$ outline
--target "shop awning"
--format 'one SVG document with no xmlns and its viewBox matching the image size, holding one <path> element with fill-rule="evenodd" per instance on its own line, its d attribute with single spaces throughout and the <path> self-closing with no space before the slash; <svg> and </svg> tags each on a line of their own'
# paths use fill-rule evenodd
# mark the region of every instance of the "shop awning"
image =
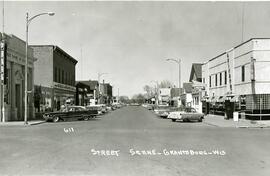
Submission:
<svg viewBox="0 0 270 176">
<path fill-rule="evenodd" d="M 212 97 L 210 100 L 210 102 L 217 102 L 219 98 L 220 97 Z"/>
<path fill-rule="evenodd" d="M 231 102 L 239 102 L 239 95 L 235 95 L 230 101 Z"/>
<path fill-rule="evenodd" d="M 226 96 L 220 96 L 217 102 L 225 102 L 226 98 Z"/>
</svg>

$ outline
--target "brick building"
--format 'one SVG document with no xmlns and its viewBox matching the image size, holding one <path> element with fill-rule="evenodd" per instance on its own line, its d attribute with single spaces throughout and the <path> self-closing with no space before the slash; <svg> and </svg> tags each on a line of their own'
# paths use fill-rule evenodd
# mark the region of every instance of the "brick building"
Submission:
<svg viewBox="0 0 270 176">
<path fill-rule="evenodd" d="M 42 110 L 51 110 L 55 111 L 60 109 L 61 105 L 68 104 L 75 104 L 75 96 L 76 92 L 75 81 L 75 68 L 77 61 L 71 56 L 63 50 L 57 46 L 53 45 L 32 45 L 31 47 L 34 52 L 34 56 L 38 59 L 35 63 L 35 76 L 34 80 L 36 86 L 41 86 L 41 98 L 42 100 L 40 105 Z"/>
<path fill-rule="evenodd" d="M 104 81 L 101 85 L 100 83 L 100 100 L 101 104 L 109 104 L 113 102 L 112 93 L 112 86 L 108 83 L 104 83 Z"/>
</svg>

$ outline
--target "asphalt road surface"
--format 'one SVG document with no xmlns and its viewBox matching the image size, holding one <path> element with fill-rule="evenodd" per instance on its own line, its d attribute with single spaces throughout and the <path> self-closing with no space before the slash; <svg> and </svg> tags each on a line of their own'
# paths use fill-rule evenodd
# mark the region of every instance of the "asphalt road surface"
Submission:
<svg viewBox="0 0 270 176">
<path fill-rule="evenodd" d="M 117 110 L 107 114 L 95 120 L 53 123 L 48 123 L 32 126 L 4 126 L 0 127 L 0 175 L 70 175 L 135 176 L 161 175 L 186 176 L 270 176 L 270 129 L 253 129 L 221 128 L 208 125 L 204 123 L 189 123 L 175 122 L 155 116 L 152 112 L 147 110 L 142 107 L 128 106 Z"/>
</svg>

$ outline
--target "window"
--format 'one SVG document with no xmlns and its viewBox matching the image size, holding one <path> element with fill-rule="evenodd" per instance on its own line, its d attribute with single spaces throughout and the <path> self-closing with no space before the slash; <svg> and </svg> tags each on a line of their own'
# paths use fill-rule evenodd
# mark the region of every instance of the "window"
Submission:
<svg viewBox="0 0 270 176">
<path fill-rule="evenodd" d="M 209 87 L 213 86 L 211 84 L 211 76 L 209 76 Z"/>
<path fill-rule="evenodd" d="M 220 72 L 220 77 L 219 75 L 220 79 L 220 85 L 222 85 L 222 72 Z"/>
<path fill-rule="evenodd" d="M 62 70 L 62 82 L 60 82 L 64 84 L 64 70 Z"/>
<path fill-rule="evenodd" d="M 65 84 L 68 84 L 68 73 L 66 71 L 65 78 Z"/>
<path fill-rule="evenodd" d="M 58 78 L 57 82 L 60 83 L 61 77 L 60 71 L 61 72 L 60 68 L 56 70 L 58 70 Z"/>
<path fill-rule="evenodd" d="M 242 71 L 242 82 L 246 81 L 245 80 L 245 65 L 244 64 L 241 68 L 243 69 L 241 69 Z"/>
<path fill-rule="evenodd" d="M 215 76 L 215 86 L 217 86 L 217 73 Z"/>
<path fill-rule="evenodd" d="M 57 82 L 57 67 L 55 67 L 54 70 L 54 82 Z"/>
<path fill-rule="evenodd" d="M 225 71 L 224 74 L 224 83 L 226 86 L 227 82 L 227 71 Z"/>
</svg>

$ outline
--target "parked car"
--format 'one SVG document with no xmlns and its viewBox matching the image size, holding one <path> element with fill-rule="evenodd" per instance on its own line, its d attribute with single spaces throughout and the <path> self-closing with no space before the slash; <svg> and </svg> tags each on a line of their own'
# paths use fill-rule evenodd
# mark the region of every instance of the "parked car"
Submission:
<svg viewBox="0 0 270 176">
<path fill-rule="evenodd" d="M 66 107 L 60 111 L 54 112 L 49 112 L 44 114 L 43 117 L 46 121 L 48 121 L 57 122 L 61 120 L 63 121 L 80 120 L 88 120 L 91 118 L 95 117 L 97 114 L 98 113 L 97 110 L 89 110 L 82 106 L 68 106 Z"/>
<path fill-rule="evenodd" d="M 165 118 L 168 116 L 171 111 L 171 107 L 167 106 L 158 106 L 154 109 L 154 113 L 159 116 Z"/>
<path fill-rule="evenodd" d="M 167 118 L 170 113 L 172 112 L 181 110 L 181 108 L 168 106 L 160 105 L 162 106 L 159 106 L 155 107 L 154 112 L 155 114 L 163 118 Z"/>
<path fill-rule="evenodd" d="M 89 110 L 93 110 L 97 111 L 97 115 L 101 115 L 102 113 L 102 107 L 100 106 L 94 105 L 90 105 L 92 106 L 86 106 L 86 109 Z"/>
<path fill-rule="evenodd" d="M 204 115 L 203 113 L 195 112 L 197 111 L 193 108 L 187 107 L 189 108 L 185 108 L 184 111 L 176 111 L 170 112 L 170 113 L 167 118 L 172 120 L 174 123 L 176 120 L 180 120 L 184 122 L 189 121 L 197 121 L 202 122 L 203 118 L 204 120 Z"/>
</svg>

